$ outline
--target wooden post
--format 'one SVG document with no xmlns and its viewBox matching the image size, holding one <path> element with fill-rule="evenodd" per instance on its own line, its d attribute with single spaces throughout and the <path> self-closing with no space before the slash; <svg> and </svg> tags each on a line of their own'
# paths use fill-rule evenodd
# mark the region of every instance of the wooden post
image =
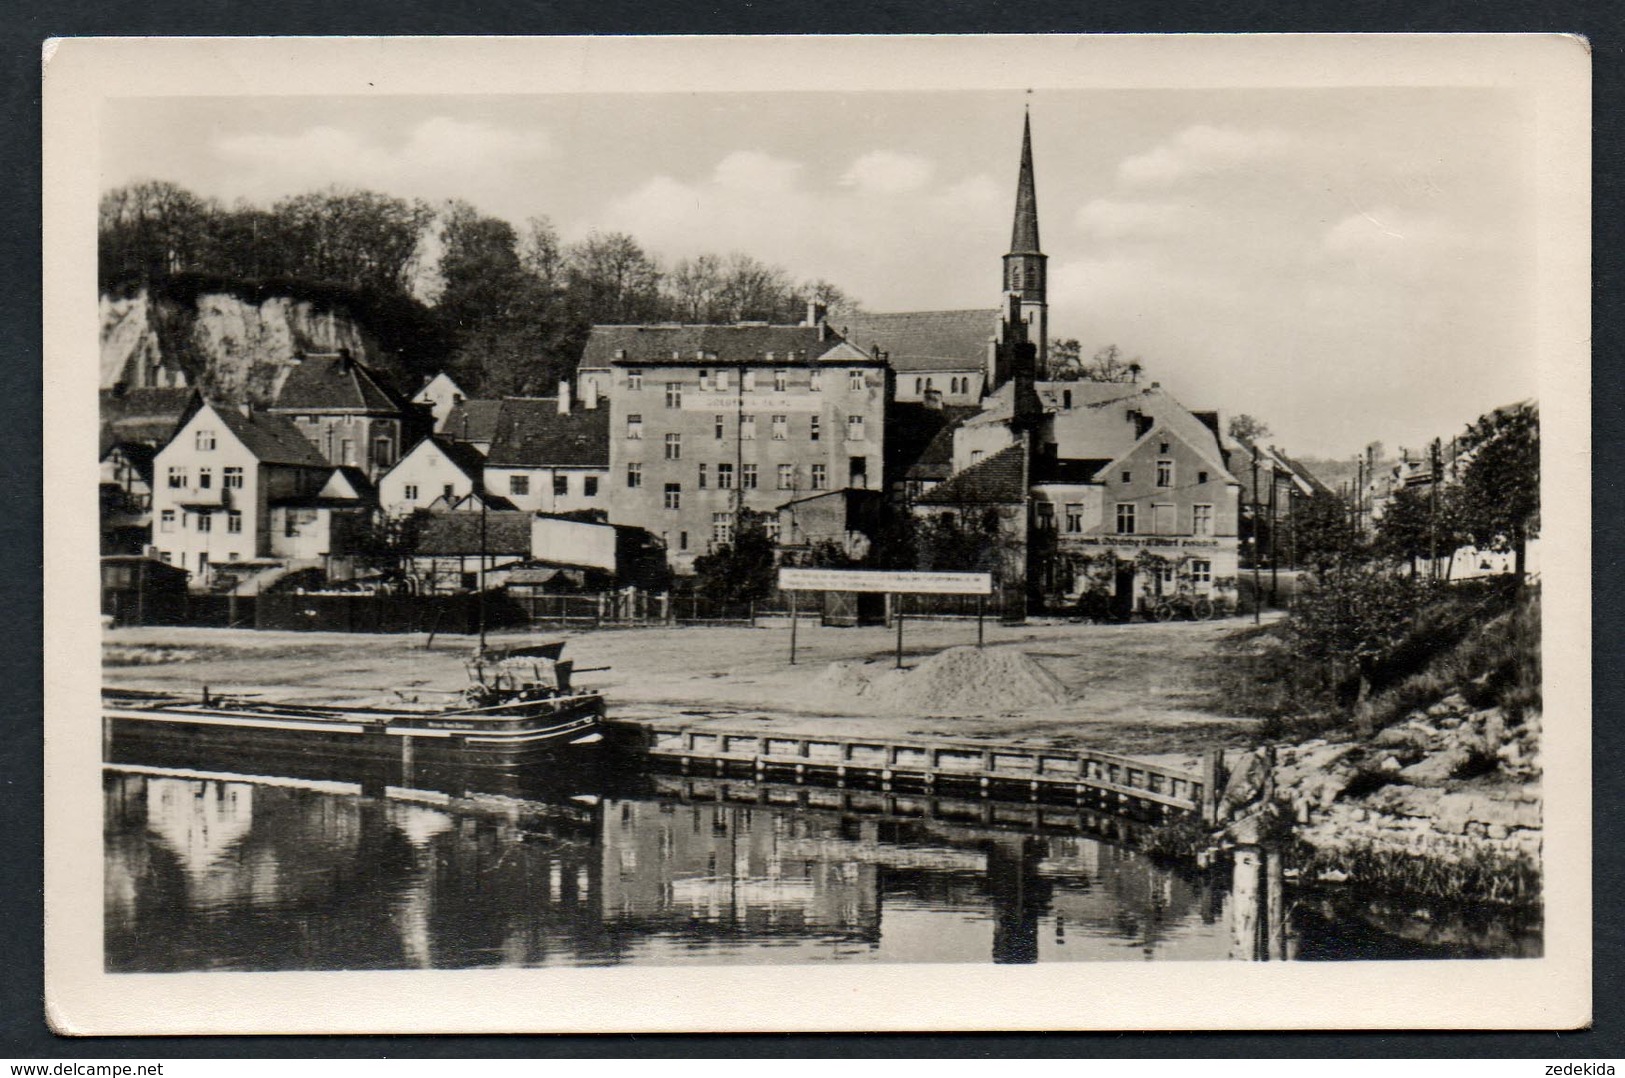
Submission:
<svg viewBox="0 0 1625 1078">
<path fill-rule="evenodd" d="M 893 599 L 894 614 L 897 630 L 896 653 L 896 669 L 903 669 L 903 621 L 904 617 L 901 594 L 894 594 Z"/>
<path fill-rule="evenodd" d="M 1210 749 L 1204 753 L 1201 774 L 1203 790 L 1200 808 L 1202 822 L 1211 825 L 1217 823 L 1219 800 L 1222 792 L 1219 788 L 1223 775 L 1223 750 Z"/>
<path fill-rule="evenodd" d="M 791 665 L 796 665 L 797 625 L 796 592 L 790 590 L 789 595 L 790 618 L 791 622 L 790 631 L 790 654 L 789 661 Z"/>
<path fill-rule="evenodd" d="M 978 606 L 977 617 L 977 647 L 980 648 L 984 646 L 984 627 L 985 597 L 978 594 L 977 601 Z"/>
</svg>

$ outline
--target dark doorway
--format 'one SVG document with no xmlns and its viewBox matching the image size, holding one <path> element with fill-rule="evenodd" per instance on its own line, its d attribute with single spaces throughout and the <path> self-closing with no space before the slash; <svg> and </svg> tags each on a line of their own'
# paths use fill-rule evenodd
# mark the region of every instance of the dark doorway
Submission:
<svg viewBox="0 0 1625 1078">
<path fill-rule="evenodd" d="M 1134 607 L 1135 581 L 1136 572 L 1133 563 L 1119 562 L 1116 567 L 1114 591 L 1111 608 L 1112 616 L 1118 620 L 1128 620 L 1132 615 Z"/>
</svg>

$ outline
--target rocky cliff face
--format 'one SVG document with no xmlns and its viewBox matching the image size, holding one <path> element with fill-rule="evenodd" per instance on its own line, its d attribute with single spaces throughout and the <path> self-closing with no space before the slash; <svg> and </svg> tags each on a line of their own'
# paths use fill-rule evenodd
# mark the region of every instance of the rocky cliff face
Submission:
<svg viewBox="0 0 1625 1078">
<path fill-rule="evenodd" d="M 102 388 L 188 385 L 199 387 L 209 396 L 233 403 L 270 404 L 299 352 L 334 352 L 346 347 L 360 361 L 391 374 L 398 374 L 373 335 L 341 306 L 280 295 L 240 295 L 228 290 L 200 291 L 190 296 L 155 295 L 143 288 L 130 296 L 101 296 L 100 383 Z"/>
</svg>

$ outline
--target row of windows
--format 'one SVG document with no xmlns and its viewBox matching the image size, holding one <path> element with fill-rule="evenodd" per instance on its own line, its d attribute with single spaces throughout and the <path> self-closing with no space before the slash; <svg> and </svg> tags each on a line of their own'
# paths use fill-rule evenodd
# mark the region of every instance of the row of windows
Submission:
<svg viewBox="0 0 1625 1078">
<path fill-rule="evenodd" d="M 735 416 L 733 422 L 737 426 L 741 440 L 757 440 L 757 417 L 753 413 Z M 789 415 L 775 414 L 770 417 L 770 440 L 784 441 L 789 439 Z M 865 417 L 861 415 L 847 416 L 846 437 L 848 441 L 861 441 L 866 439 Z M 625 437 L 631 440 L 642 440 L 644 433 L 644 420 L 641 414 L 627 414 Z M 713 422 L 714 439 L 725 439 L 730 422 L 729 417 L 723 414 L 715 414 Z M 681 444 L 681 434 L 668 432 L 664 437 L 668 459 L 679 459 L 680 449 L 675 451 L 671 448 Z M 813 414 L 809 418 L 808 437 L 810 441 L 819 441 L 821 437 L 821 417 Z"/>
<path fill-rule="evenodd" d="M 509 475 L 509 494 L 527 497 L 530 493 L 530 476 L 522 474 Z M 570 493 L 569 475 L 565 473 L 555 473 L 552 478 L 552 489 L 554 497 L 564 497 Z M 582 475 L 581 492 L 583 497 L 595 497 L 598 492 L 598 477 L 593 475 Z"/>
<path fill-rule="evenodd" d="M 698 386 L 702 392 L 727 391 L 732 387 L 731 369 L 721 368 L 714 371 L 702 368 L 698 373 Z M 774 368 L 771 372 L 771 387 L 774 392 L 788 392 L 790 385 L 790 370 Z M 668 407 L 681 407 L 682 381 L 665 381 L 666 403 Z M 868 384 L 863 369 L 848 369 L 847 374 L 847 386 L 850 391 L 863 391 Z M 740 377 L 741 391 L 750 392 L 758 389 L 759 378 L 757 369 L 745 368 Z M 644 372 L 640 369 L 629 369 L 627 373 L 628 390 L 641 391 L 644 387 Z M 818 368 L 809 372 L 809 389 L 814 392 L 822 391 L 824 372 Z"/>
<path fill-rule="evenodd" d="M 735 514 L 724 512 L 712 514 L 712 544 L 724 544 L 733 541 Z M 777 519 L 771 517 L 762 523 L 768 538 L 775 543 L 779 541 L 781 536 L 781 525 Z M 689 531 L 683 530 L 677 533 L 677 550 L 681 552 L 689 551 Z M 670 547 L 671 543 L 669 532 L 662 532 L 660 537 L 663 544 Z"/>
<path fill-rule="evenodd" d="M 1176 473 L 1174 461 L 1167 459 L 1160 459 L 1155 462 L 1155 486 L 1159 488 L 1173 488 L 1176 484 Z M 1198 471 L 1196 480 L 1198 484 L 1207 484 L 1210 474 L 1206 471 Z M 1126 470 L 1121 473 L 1121 483 L 1130 484 L 1133 480 L 1131 471 Z M 1168 443 L 1163 443 L 1160 451 L 1167 452 L 1169 448 Z"/>
<path fill-rule="evenodd" d="M 200 533 L 208 533 L 213 531 L 213 513 L 192 513 L 167 509 L 161 511 L 159 526 L 160 532 L 171 533 L 177 530 L 177 522 L 181 530 L 186 530 L 189 521 L 193 521 L 193 529 Z M 232 510 L 226 512 L 226 533 L 237 534 L 242 532 L 242 512 Z"/>
<path fill-rule="evenodd" d="M 953 394 L 968 394 L 971 390 L 971 376 L 950 376 L 948 393 Z M 935 390 L 934 377 L 927 376 L 914 378 L 914 394 L 921 395 Z"/>
<path fill-rule="evenodd" d="M 1193 559 L 1186 563 L 1192 584 L 1210 584 L 1212 580 L 1212 561 L 1205 559 Z M 1165 565 L 1154 571 L 1164 591 L 1175 586 L 1176 569 L 1174 565 Z"/>
<path fill-rule="evenodd" d="M 697 489 L 709 489 L 714 479 L 715 489 L 730 490 L 735 486 L 735 464 L 728 462 L 717 463 L 713 474 L 706 463 L 699 463 L 697 473 Z M 779 464 L 776 472 L 777 490 L 799 490 L 799 467 L 794 464 Z M 758 489 L 760 474 L 757 464 L 747 463 L 739 465 L 738 477 L 740 489 Z M 824 463 L 810 464 L 808 489 L 818 491 L 829 489 L 828 469 Z M 866 487 L 867 467 L 866 458 L 854 457 L 849 460 L 850 480 L 854 486 Z M 627 464 L 626 482 L 627 488 L 641 488 L 643 480 L 643 466 L 639 461 Z M 668 496 L 666 508 L 680 508 L 672 499 L 673 493 L 680 497 L 681 483 L 669 483 L 664 487 Z M 595 482 L 591 492 L 596 493 Z"/>
<path fill-rule="evenodd" d="M 1151 530 L 1149 534 L 1163 535 L 1176 534 L 1176 507 L 1171 504 L 1155 504 L 1150 507 L 1152 511 Z M 1208 536 L 1214 534 L 1214 507 L 1210 504 L 1193 505 L 1189 535 Z M 1137 506 L 1132 503 L 1118 503 L 1116 507 L 1116 533 L 1126 535 L 1138 534 L 1140 521 Z M 1072 519 L 1073 508 L 1077 509 L 1080 526 L 1076 528 L 1069 526 L 1068 531 L 1081 530 L 1082 506 L 1067 505 L 1068 521 Z M 1048 503 L 1039 502 L 1040 509 L 1046 507 Z"/>
<path fill-rule="evenodd" d="M 169 466 L 167 470 L 167 484 L 169 489 L 186 489 L 188 485 L 188 468 L 181 466 Z M 240 489 L 244 486 L 243 467 L 224 467 L 222 471 L 222 486 L 226 489 Z M 203 467 L 198 469 L 197 482 L 197 489 L 204 490 L 211 489 L 213 481 L 213 470 L 209 467 Z"/>
</svg>

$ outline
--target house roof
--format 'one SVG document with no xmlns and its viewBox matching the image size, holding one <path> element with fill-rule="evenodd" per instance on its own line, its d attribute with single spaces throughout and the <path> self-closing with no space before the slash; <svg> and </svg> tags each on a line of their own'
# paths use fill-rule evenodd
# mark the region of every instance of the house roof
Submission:
<svg viewBox="0 0 1625 1078">
<path fill-rule="evenodd" d="M 609 410 L 603 407 L 590 409 L 578 402 L 567 412 L 560 413 L 557 398 L 530 398 L 504 400 L 486 463 L 489 467 L 609 467 Z"/>
<path fill-rule="evenodd" d="M 182 387 L 128 388 L 122 391 L 104 390 L 99 393 L 100 447 L 104 452 L 119 442 L 144 443 L 156 447 L 165 444 L 189 412 L 195 400 L 200 400 L 195 389 Z"/>
<path fill-rule="evenodd" d="M 1303 482 L 1309 486 L 1313 494 L 1318 495 L 1332 493 L 1331 489 L 1300 462 L 1283 452 L 1277 451 L 1277 455 Z"/>
<path fill-rule="evenodd" d="M 912 480 L 945 479 L 952 473 L 953 432 L 966 419 L 979 411 L 973 406 L 945 406 L 938 409 L 911 402 L 895 402 L 891 408 L 886 435 L 887 468 L 889 474 L 901 474 Z"/>
<path fill-rule="evenodd" d="M 418 514 L 417 540 L 414 553 L 425 556 L 478 555 L 482 552 L 482 519 L 484 531 L 483 551 L 495 555 L 528 555 L 530 550 L 531 514 L 515 511 L 470 512 L 466 511 L 427 511 Z"/>
<path fill-rule="evenodd" d="M 1023 503 L 1027 497 L 1025 458 L 1026 446 L 1018 442 L 952 476 L 945 482 L 921 495 L 917 504 L 930 505 L 1006 505 Z"/>
<path fill-rule="evenodd" d="M 892 368 L 900 372 L 956 370 L 983 370 L 986 365 L 989 346 L 996 336 L 1000 311 L 996 309 L 959 310 L 854 314 L 843 328 L 843 335 L 864 352 L 878 346 L 885 353 Z"/>
<path fill-rule="evenodd" d="M 426 446 L 435 449 L 470 480 L 477 480 L 480 476 L 486 459 L 474 446 L 465 442 L 455 441 L 442 434 L 426 436 L 413 444 L 394 466 L 398 468 L 412 456 Z"/>
<path fill-rule="evenodd" d="M 602 368 L 614 365 L 655 366 L 666 364 L 694 365 L 708 362 L 721 364 L 770 362 L 766 355 L 773 353 L 773 361 L 787 364 L 815 362 L 833 350 L 832 362 L 853 363 L 862 362 L 850 349 L 837 349 L 842 340 L 829 330 L 799 325 L 771 325 L 746 323 L 730 325 L 696 325 L 670 324 L 593 326 L 579 366 L 586 368 Z"/>
<path fill-rule="evenodd" d="M 319 451 L 287 418 L 261 411 L 251 411 L 246 415 L 230 405 L 209 405 L 210 409 L 261 463 L 323 468 L 330 467 Z"/>
<path fill-rule="evenodd" d="M 493 439 L 504 401 L 500 399 L 468 399 L 453 405 L 440 431 L 441 439 L 462 442 L 490 443 Z"/>
<path fill-rule="evenodd" d="M 408 402 L 383 383 L 375 373 L 345 353 L 307 355 L 287 373 L 272 408 L 280 412 L 337 412 L 379 414 L 409 414 L 412 409 Z"/>
</svg>

